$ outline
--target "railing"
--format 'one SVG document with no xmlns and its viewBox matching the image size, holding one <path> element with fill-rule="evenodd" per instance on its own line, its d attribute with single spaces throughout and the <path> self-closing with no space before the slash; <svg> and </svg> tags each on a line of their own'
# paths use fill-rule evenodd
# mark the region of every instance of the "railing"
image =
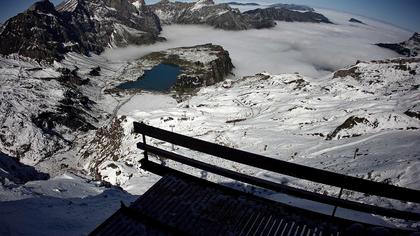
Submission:
<svg viewBox="0 0 420 236">
<path fill-rule="evenodd" d="M 367 213 L 408 220 L 420 221 L 420 213 L 399 210 L 371 205 L 343 199 L 341 199 L 341 194 L 344 189 L 391 199 L 399 200 L 405 202 L 420 203 L 420 191 L 367 180 L 292 163 L 271 158 L 227 147 L 182 135 L 154 127 L 141 123 L 134 122 L 134 132 L 143 135 L 143 142 L 137 143 L 138 148 L 144 150 L 144 158 L 141 162 L 144 169 L 157 170 L 159 165 L 147 159 L 149 153 L 162 157 L 196 168 L 242 182 L 257 186 L 274 191 L 284 193 L 289 195 L 334 206 L 333 216 L 337 207 L 349 209 Z M 340 188 L 340 193 L 338 197 L 329 196 L 308 191 L 288 186 L 252 176 L 247 175 L 206 163 L 171 152 L 151 146 L 146 143 L 146 136 L 154 138 L 180 146 L 231 161 L 273 172 Z"/>
</svg>

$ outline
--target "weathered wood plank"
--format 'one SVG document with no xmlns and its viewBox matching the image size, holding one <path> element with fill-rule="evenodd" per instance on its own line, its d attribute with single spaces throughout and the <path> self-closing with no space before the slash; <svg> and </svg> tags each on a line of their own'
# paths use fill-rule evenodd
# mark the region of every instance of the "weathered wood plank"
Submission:
<svg viewBox="0 0 420 236">
<path fill-rule="evenodd" d="M 278 160 L 260 155 L 243 151 L 193 138 L 150 126 L 140 123 L 134 122 L 134 132 L 142 134 L 197 151 L 222 158 L 228 160 L 260 168 L 278 173 L 287 175 L 316 182 L 374 195 L 405 201 L 420 203 L 420 191 L 367 180 L 355 177 L 340 174 L 284 161 Z"/>
<path fill-rule="evenodd" d="M 252 195 L 235 190 L 181 173 L 164 176 L 151 190 L 147 192 L 129 207 L 123 207 L 94 231 L 91 235 L 201 235 L 205 236 L 222 235 L 301 235 L 312 234 L 319 235 L 321 232 L 330 235 L 344 232 L 353 222 L 298 209 Z M 402 235 L 408 235 L 406 231 L 395 231 Z M 371 227 L 365 224 L 366 228 Z"/>
<path fill-rule="evenodd" d="M 331 205 L 339 206 L 344 208 L 375 214 L 392 217 L 411 220 L 420 220 L 420 214 L 415 212 L 411 212 L 392 209 L 371 205 L 356 202 L 329 196 L 291 187 L 285 185 L 262 179 L 247 175 L 199 161 L 185 157 L 181 155 L 164 150 L 151 146 L 140 143 L 139 142 L 138 147 L 156 155 L 164 156 L 166 158 L 203 170 L 233 179 L 268 189 L 298 197 Z M 142 168 L 162 175 L 166 175 L 165 169 L 155 165 L 153 162 L 144 159 L 140 162 L 142 163 Z M 149 166 L 154 166 L 152 170 Z"/>
</svg>

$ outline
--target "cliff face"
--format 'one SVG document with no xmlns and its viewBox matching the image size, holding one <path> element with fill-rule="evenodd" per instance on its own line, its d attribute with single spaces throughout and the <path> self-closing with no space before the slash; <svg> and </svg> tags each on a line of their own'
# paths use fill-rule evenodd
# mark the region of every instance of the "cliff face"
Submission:
<svg viewBox="0 0 420 236">
<path fill-rule="evenodd" d="M 406 41 L 399 43 L 379 43 L 375 45 L 392 50 L 396 52 L 401 55 L 403 55 L 409 57 L 415 57 L 419 55 L 420 51 L 420 34 L 418 33 L 414 33 L 412 37 Z"/>
<path fill-rule="evenodd" d="M 199 87 L 212 85 L 219 82 L 223 81 L 227 75 L 231 74 L 231 72 L 234 67 L 229 56 L 229 53 L 220 46 L 218 45 L 207 44 L 191 47 L 186 47 L 177 49 L 183 51 L 188 51 L 192 52 L 196 50 L 203 52 L 207 52 L 211 59 L 203 62 L 198 61 L 194 62 L 192 61 L 188 62 L 196 64 L 191 69 L 188 67 L 183 65 L 179 65 L 183 68 L 183 73 L 179 77 L 174 87 L 177 90 L 181 90 L 195 88 Z M 177 52 L 173 53 L 176 55 Z"/>
<path fill-rule="evenodd" d="M 110 0 L 104 1 L 94 0 L 90 1 L 80 0 L 67 0 L 55 8 L 53 4 L 47 0 L 43 0 L 34 4 L 26 11 L 8 20 L 0 34 L 0 54 L 6 55 L 15 53 L 39 60 L 49 61 L 62 59 L 64 54 L 68 52 L 75 52 L 87 55 L 91 52 L 100 53 L 107 47 L 125 46 L 129 44 L 145 44 L 152 43 L 159 39 L 158 35 L 161 30 L 160 22 L 157 16 L 139 2 L 124 0 Z"/>
</svg>

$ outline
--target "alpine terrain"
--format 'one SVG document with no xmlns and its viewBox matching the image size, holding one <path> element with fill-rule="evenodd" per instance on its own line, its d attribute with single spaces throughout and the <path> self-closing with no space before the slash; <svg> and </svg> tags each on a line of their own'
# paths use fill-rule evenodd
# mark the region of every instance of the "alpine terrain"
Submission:
<svg viewBox="0 0 420 236">
<path fill-rule="evenodd" d="M 0 29 L 0 235 L 87 235 L 119 208 L 122 202 L 128 205 L 149 189 L 160 177 L 141 169 L 142 151 L 135 146 L 143 137 L 133 132 L 134 121 L 215 143 L 281 160 L 383 183 L 420 190 L 420 34 L 411 32 L 361 16 L 293 4 L 223 3 L 206 0 L 195 2 L 162 1 L 152 4 L 139 0 L 67 0 L 58 4 L 42 0 L 3 23 Z M 318 193 L 336 196 L 340 189 L 268 172 L 201 154 L 147 137 L 148 144 L 224 168 Z M 223 177 L 202 172 L 150 154 L 151 160 L 193 175 L 280 202 L 318 212 L 329 213 L 328 207 L 270 191 L 238 183 Z M 420 205 L 384 199 L 344 190 L 341 198 L 407 211 L 420 212 Z M 405 221 L 342 210 L 336 213 L 341 217 L 357 216 L 364 222 L 390 227 L 404 227 L 419 231 L 419 222 Z M 246 76 L 238 76 L 259 66 L 274 65 Z M 295 71 L 282 71 L 280 66 L 283 62 Z M 235 6 L 251 8 L 239 11 Z M 153 83 L 153 90 L 144 83 Z"/>
</svg>

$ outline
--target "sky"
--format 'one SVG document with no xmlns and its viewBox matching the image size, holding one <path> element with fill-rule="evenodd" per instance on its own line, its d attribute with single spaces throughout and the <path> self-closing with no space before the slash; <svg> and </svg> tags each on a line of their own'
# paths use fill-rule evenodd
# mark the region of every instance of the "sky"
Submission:
<svg viewBox="0 0 420 236">
<path fill-rule="evenodd" d="M 350 0 L 284 0 L 237 0 L 242 2 L 249 1 L 247 2 L 268 3 L 273 3 L 277 2 L 286 3 L 304 4 L 312 6 L 332 9 L 356 14 L 376 19 L 413 31 L 420 32 L 420 0 L 414 0 Z M 0 0 L 0 22 L 3 22 L 9 18 L 26 9 L 37 0 Z M 57 4 L 63 0 L 50 0 L 54 3 Z M 146 0 L 146 3 L 153 3 L 158 0 Z"/>
</svg>

